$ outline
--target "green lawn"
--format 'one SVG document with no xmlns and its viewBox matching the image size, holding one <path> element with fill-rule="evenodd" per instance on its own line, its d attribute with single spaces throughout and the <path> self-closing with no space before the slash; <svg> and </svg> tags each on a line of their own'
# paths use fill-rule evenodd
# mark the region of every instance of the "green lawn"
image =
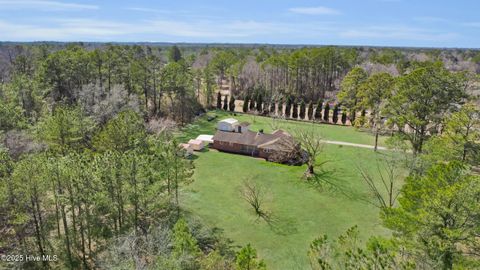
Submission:
<svg viewBox="0 0 480 270">
<path fill-rule="evenodd" d="M 210 111 L 208 116 L 212 116 L 217 115 L 217 119 L 210 122 L 207 120 L 207 115 L 202 116 L 192 124 L 190 124 L 184 128 L 179 136 L 182 141 L 187 141 L 192 138 L 194 138 L 200 134 L 214 134 L 216 125 L 219 120 L 232 117 L 242 122 L 244 121 L 252 123 L 251 130 L 257 130 L 262 129 L 266 132 L 271 132 L 274 127 L 286 130 L 294 134 L 296 130 L 300 129 L 311 128 L 323 138 L 326 140 L 332 140 L 363 144 L 374 145 L 374 137 L 370 134 L 366 132 L 361 132 L 350 126 L 333 125 L 285 120 L 275 119 L 267 117 L 256 116 L 245 114 L 238 114 L 234 116 L 222 111 Z M 379 137 L 379 145 L 384 147 L 386 137 Z"/>
<path fill-rule="evenodd" d="M 373 172 L 377 169 L 376 161 L 385 153 L 376 153 L 369 149 L 334 145 L 326 145 L 320 159 L 331 161 L 324 166 L 325 175 L 322 179 L 323 185 L 314 185 L 301 179 L 306 166 L 290 166 L 272 163 L 246 156 L 218 152 L 214 150 L 196 153 L 194 182 L 182 191 L 181 204 L 185 209 L 201 219 L 210 226 L 219 228 L 224 231 L 224 236 L 232 240 L 237 245 L 245 245 L 250 242 L 258 251 L 260 257 L 266 260 L 269 269 L 310 269 L 307 254 L 309 245 L 314 238 L 326 234 L 331 238 L 335 238 L 351 226 L 358 225 L 363 241 L 372 235 L 385 235 L 389 232 L 381 226 L 377 209 L 360 199 L 368 197 L 368 191 L 355 166 L 359 165 Z M 366 144 L 373 144 L 373 138 L 370 134 L 358 131 L 350 127 L 305 123 L 281 120 L 279 127 L 291 131 L 313 127 L 324 139 Z M 245 179 L 251 179 L 265 190 L 265 209 L 271 213 L 272 218 L 270 223 L 256 217 L 253 210 L 241 196 L 240 191 Z M 230 117 L 227 113 L 217 112 L 217 119 L 208 123 L 206 115 L 182 130 L 178 135 L 181 140 L 185 141 L 200 134 L 213 134 L 218 120 Z M 236 119 L 253 123 L 252 130 L 263 128 L 267 132 L 271 131 L 271 118 L 237 114 Z M 380 140 L 383 145 L 385 137 Z M 216 114 L 210 111 L 209 115 Z"/>
</svg>

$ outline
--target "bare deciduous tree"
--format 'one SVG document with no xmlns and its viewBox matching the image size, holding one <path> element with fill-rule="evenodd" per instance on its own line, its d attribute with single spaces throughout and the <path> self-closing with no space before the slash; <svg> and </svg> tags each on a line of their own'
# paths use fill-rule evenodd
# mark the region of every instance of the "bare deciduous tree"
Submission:
<svg viewBox="0 0 480 270">
<path fill-rule="evenodd" d="M 315 167 L 323 165 L 326 161 L 321 163 L 317 163 L 317 159 L 320 154 L 324 148 L 324 143 L 320 135 L 316 134 L 312 129 L 308 130 L 303 130 L 298 132 L 296 137 L 301 144 L 302 148 L 306 151 L 308 155 L 307 164 L 307 170 L 304 177 L 309 178 L 315 175 Z"/>
<path fill-rule="evenodd" d="M 255 213 L 259 218 L 268 219 L 269 214 L 263 207 L 264 202 L 265 198 L 265 194 L 264 190 L 250 179 L 246 179 L 243 183 L 241 194 L 242 198 L 254 209 Z"/>
<path fill-rule="evenodd" d="M 393 154 L 386 154 L 381 160 L 377 160 L 375 175 L 359 165 L 356 165 L 357 169 L 361 176 L 363 181 L 367 186 L 373 198 L 364 199 L 369 203 L 381 209 L 390 208 L 394 206 L 400 193 L 400 183 L 402 175 L 401 172 L 401 163 Z"/>
</svg>

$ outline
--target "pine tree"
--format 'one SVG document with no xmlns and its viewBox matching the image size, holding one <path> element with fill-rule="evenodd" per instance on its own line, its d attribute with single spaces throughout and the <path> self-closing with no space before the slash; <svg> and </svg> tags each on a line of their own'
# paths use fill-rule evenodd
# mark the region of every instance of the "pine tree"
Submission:
<svg viewBox="0 0 480 270">
<path fill-rule="evenodd" d="M 249 109 L 250 111 L 254 110 L 255 106 L 255 99 L 257 98 L 252 96 L 252 98 L 250 98 Z"/>
<path fill-rule="evenodd" d="M 276 105 L 275 107 L 275 102 L 273 99 L 270 104 L 270 111 L 269 109 L 270 114 L 271 114 L 275 115 L 275 111 Z"/>
<path fill-rule="evenodd" d="M 235 98 L 233 96 L 230 98 L 229 105 L 229 110 L 230 112 L 234 112 L 235 110 Z"/>
<path fill-rule="evenodd" d="M 298 119 L 298 105 L 297 100 L 294 100 L 293 105 L 293 107 L 292 118 L 297 119 Z"/>
<path fill-rule="evenodd" d="M 339 108 L 337 103 L 334 107 L 333 112 L 332 119 L 334 124 L 336 124 L 338 121 L 338 114 Z"/>
<path fill-rule="evenodd" d="M 356 118 L 356 111 L 355 109 L 351 109 L 349 115 L 350 122 L 353 126 L 353 124 Z"/>
<path fill-rule="evenodd" d="M 222 107 L 222 102 L 221 97 L 222 99 L 221 94 L 219 91 L 217 94 L 217 105 L 216 107 L 219 111 Z"/>
<path fill-rule="evenodd" d="M 194 257 L 198 256 L 201 252 L 200 248 L 198 247 L 198 243 L 195 237 L 191 233 L 187 223 L 183 218 L 180 218 L 174 226 L 173 231 L 173 242 L 174 244 L 173 249 L 173 253 L 178 259 L 182 256 L 189 255 Z"/>
<path fill-rule="evenodd" d="M 300 111 L 299 115 L 301 120 L 304 120 L 306 115 L 306 108 L 305 103 L 302 98 L 300 105 Z"/>
<path fill-rule="evenodd" d="M 257 96 L 256 109 L 258 112 L 262 112 L 262 105 L 263 101 L 262 99 L 262 95 L 260 92 Z"/>
<path fill-rule="evenodd" d="M 243 103 L 242 110 L 244 113 L 248 112 L 249 96 L 247 95 L 245 95 Z"/>
<path fill-rule="evenodd" d="M 326 102 L 323 115 L 323 119 L 325 122 L 329 122 L 329 116 L 330 106 L 328 102 Z"/>
<path fill-rule="evenodd" d="M 322 100 L 318 100 L 315 113 L 315 119 L 316 121 L 320 121 L 322 117 Z"/>
<path fill-rule="evenodd" d="M 341 120 L 342 124 L 345 125 L 347 120 L 347 114 L 344 110 L 342 113 Z"/>
<path fill-rule="evenodd" d="M 181 60 L 182 58 L 181 52 L 180 52 L 179 48 L 175 45 L 172 47 L 171 48 L 169 54 L 170 61 L 177 62 Z"/>
<path fill-rule="evenodd" d="M 227 111 L 228 109 L 228 95 L 225 95 L 223 103 L 223 110 Z"/>
<path fill-rule="evenodd" d="M 238 253 L 237 253 L 235 262 L 236 260 L 237 269 L 240 270 L 266 270 L 266 265 L 263 260 L 258 259 L 257 255 L 257 251 L 249 244 L 247 244 L 247 246 L 242 248 Z"/>
<path fill-rule="evenodd" d="M 287 97 L 286 101 L 285 110 L 285 116 L 286 118 L 290 118 L 291 112 L 291 104 L 292 102 L 291 97 Z"/>
<path fill-rule="evenodd" d="M 310 101 L 308 107 L 308 120 L 312 121 L 313 119 L 313 102 Z"/>
</svg>

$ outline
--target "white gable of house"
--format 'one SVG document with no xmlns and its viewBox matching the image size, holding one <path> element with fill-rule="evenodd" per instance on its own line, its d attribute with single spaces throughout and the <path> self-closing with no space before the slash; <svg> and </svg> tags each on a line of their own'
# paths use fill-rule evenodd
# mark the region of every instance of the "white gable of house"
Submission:
<svg viewBox="0 0 480 270">
<path fill-rule="evenodd" d="M 219 121 L 217 126 L 218 130 L 225 131 L 234 131 L 235 127 L 239 124 L 238 120 L 231 118 L 227 118 L 229 119 L 226 119 Z"/>
<path fill-rule="evenodd" d="M 229 124 L 233 124 L 231 125 L 238 123 L 238 120 L 237 120 L 233 118 L 229 118 L 227 119 L 222 120 L 219 122 L 224 122 Z"/>
</svg>

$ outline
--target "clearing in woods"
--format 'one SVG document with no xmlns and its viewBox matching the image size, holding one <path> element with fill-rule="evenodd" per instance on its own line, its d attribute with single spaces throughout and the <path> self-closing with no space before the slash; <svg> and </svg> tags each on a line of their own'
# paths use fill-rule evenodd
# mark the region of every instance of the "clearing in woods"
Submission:
<svg viewBox="0 0 480 270">
<path fill-rule="evenodd" d="M 377 209 L 362 200 L 370 195 L 356 168 L 356 164 L 366 168 L 373 173 L 377 169 L 376 163 L 386 152 L 380 151 L 376 153 L 371 149 L 339 145 L 327 144 L 319 159 L 332 161 L 324 166 L 323 175 L 320 179 L 320 184 L 309 183 L 301 178 L 306 166 L 290 166 L 272 163 L 246 156 L 212 151 L 196 153 L 194 182 L 183 190 L 181 203 L 186 210 L 193 213 L 211 226 L 221 229 L 225 237 L 231 239 L 235 245 L 245 245 L 250 243 L 258 250 L 259 256 L 265 260 L 269 269 L 309 269 L 308 252 L 309 245 L 314 238 L 326 234 L 332 239 L 351 227 L 358 224 L 363 241 L 372 235 L 385 235 L 389 232 L 382 227 Z M 324 139 L 346 141 L 352 143 L 373 144 L 373 136 L 348 127 L 315 124 L 313 129 L 322 134 Z M 263 189 L 264 209 L 270 213 L 271 219 L 267 221 L 257 217 L 252 209 L 240 194 L 245 179 L 249 179 Z M 185 139 L 194 137 L 199 134 L 213 134 L 217 121 L 228 116 L 225 112 L 217 112 L 218 118 L 209 122 L 205 116 L 185 129 L 181 135 Z M 268 132 L 277 127 L 270 118 L 246 115 L 236 115 L 237 120 L 253 122 L 252 129 L 263 129 Z M 288 121 L 279 121 L 282 129 L 312 128 L 312 124 Z M 384 146 L 384 137 L 380 141 Z"/>
</svg>

